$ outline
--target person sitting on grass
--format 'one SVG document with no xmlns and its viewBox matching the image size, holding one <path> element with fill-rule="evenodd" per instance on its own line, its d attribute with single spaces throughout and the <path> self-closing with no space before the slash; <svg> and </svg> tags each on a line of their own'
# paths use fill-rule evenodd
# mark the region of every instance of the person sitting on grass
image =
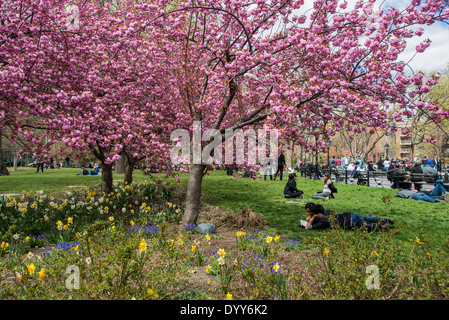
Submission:
<svg viewBox="0 0 449 320">
<path fill-rule="evenodd" d="M 80 175 L 99 175 L 99 172 L 100 168 L 98 164 L 95 164 L 94 169 L 95 170 L 88 170 L 83 167 L 81 168 L 82 170 L 82 172 L 77 174 Z"/>
<path fill-rule="evenodd" d="M 301 196 L 305 193 L 301 190 L 297 189 L 296 183 L 297 177 L 296 173 L 292 173 L 289 175 L 289 179 L 284 189 L 284 194 L 285 198 L 299 198 L 301 199 L 305 197 Z"/>
<path fill-rule="evenodd" d="M 325 173 L 327 174 L 324 174 L 324 178 L 323 191 L 313 195 L 312 194 L 312 198 L 317 199 L 329 199 L 329 197 L 334 198 L 335 198 L 333 194 L 337 192 L 337 189 L 334 185 L 332 181 L 331 177 L 329 173 Z"/>
<path fill-rule="evenodd" d="M 344 229 L 365 228 L 369 231 L 378 231 L 390 227 L 395 221 L 391 219 L 380 218 L 372 216 L 362 216 L 354 212 L 347 212 L 340 214 L 335 214 L 329 210 L 324 210 L 323 205 L 310 203 L 308 204 L 310 212 L 307 219 L 308 223 L 304 228 L 307 230 L 324 229 L 328 229 L 332 227 L 339 227 Z"/>
</svg>

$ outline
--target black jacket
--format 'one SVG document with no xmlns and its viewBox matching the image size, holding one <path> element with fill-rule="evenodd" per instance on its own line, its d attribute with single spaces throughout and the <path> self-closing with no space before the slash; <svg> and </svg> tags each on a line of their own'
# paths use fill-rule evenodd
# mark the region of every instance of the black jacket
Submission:
<svg viewBox="0 0 449 320">
<path fill-rule="evenodd" d="M 335 214 L 331 215 L 331 211 L 330 210 L 326 210 L 322 218 L 321 218 L 316 222 L 311 225 L 310 229 L 328 229 L 332 226 L 333 227 L 339 227 L 345 229 L 351 229 L 356 226 L 354 225 L 353 225 L 350 212 L 346 212 L 341 214 Z"/>
<path fill-rule="evenodd" d="M 284 193 L 285 195 L 289 195 L 295 192 L 299 192 L 300 191 L 296 186 L 296 181 L 293 179 L 290 180 L 289 179 L 284 189 Z"/>
<path fill-rule="evenodd" d="M 317 221 L 316 221 L 308 228 L 311 229 L 328 229 L 330 228 L 330 224 L 329 220 L 330 216 L 330 210 L 326 210 L 322 218 L 321 218 Z"/>
<path fill-rule="evenodd" d="M 284 154 L 282 153 L 278 158 L 278 167 L 284 167 L 286 164 L 286 162 Z"/>
</svg>

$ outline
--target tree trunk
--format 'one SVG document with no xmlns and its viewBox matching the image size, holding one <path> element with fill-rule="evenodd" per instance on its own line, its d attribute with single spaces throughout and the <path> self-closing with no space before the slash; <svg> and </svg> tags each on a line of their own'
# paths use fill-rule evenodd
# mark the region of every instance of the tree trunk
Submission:
<svg viewBox="0 0 449 320">
<path fill-rule="evenodd" d="M 290 149 L 287 149 L 287 159 L 286 164 L 287 162 L 287 168 L 289 168 L 293 169 L 295 165 L 293 162 L 294 154 L 294 141 L 292 140 L 290 140 L 287 142 Z"/>
<path fill-rule="evenodd" d="M 126 158 L 127 158 L 125 154 L 122 154 L 120 160 L 115 162 L 115 173 L 117 174 L 121 174 L 125 173 Z"/>
<path fill-rule="evenodd" d="M 3 175 L 10 175 L 10 174 L 4 162 L 4 157 L 2 145 L 2 129 L 0 129 L 0 174 Z"/>
<path fill-rule="evenodd" d="M 134 158 L 130 158 L 125 156 L 124 169 L 124 183 L 129 185 L 132 184 L 133 180 L 133 170 L 135 162 Z"/>
<path fill-rule="evenodd" d="M 101 164 L 102 172 L 102 190 L 106 195 L 110 194 L 113 190 L 113 181 L 112 164 L 108 165 L 103 163 Z"/>
<path fill-rule="evenodd" d="M 204 167 L 205 169 L 205 165 L 199 164 L 191 164 L 190 169 L 189 178 L 187 188 L 186 203 L 185 212 L 182 221 L 182 225 L 185 227 L 191 224 L 196 224 L 200 209 L 201 189 Z"/>
</svg>

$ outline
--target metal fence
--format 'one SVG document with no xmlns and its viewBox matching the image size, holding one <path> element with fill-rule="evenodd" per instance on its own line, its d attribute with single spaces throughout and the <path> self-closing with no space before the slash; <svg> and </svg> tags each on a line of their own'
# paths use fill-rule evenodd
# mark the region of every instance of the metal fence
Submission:
<svg viewBox="0 0 449 320">
<path fill-rule="evenodd" d="M 346 184 L 353 184 L 371 187 L 390 188 L 409 188 L 414 187 L 418 189 L 427 187 L 430 188 L 434 186 L 437 179 L 441 179 L 445 185 L 446 189 L 449 188 L 449 175 L 447 171 L 442 171 L 435 175 L 420 175 L 423 177 L 418 180 L 408 172 L 404 172 L 400 174 L 393 174 L 383 171 L 360 171 L 352 172 L 342 168 L 334 169 L 323 169 L 316 171 L 312 168 L 301 168 L 299 171 L 302 177 L 316 180 L 322 178 L 323 174 L 330 173 L 333 181 Z"/>
</svg>

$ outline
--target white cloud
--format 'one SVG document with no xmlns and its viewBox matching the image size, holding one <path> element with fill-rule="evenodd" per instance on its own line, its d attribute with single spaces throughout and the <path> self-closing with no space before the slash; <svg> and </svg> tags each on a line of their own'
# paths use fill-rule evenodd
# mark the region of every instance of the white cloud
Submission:
<svg viewBox="0 0 449 320">
<path fill-rule="evenodd" d="M 422 53 L 418 53 L 409 64 L 414 72 L 421 71 L 428 73 L 435 71 L 440 71 L 447 68 L 449 63 L 449 29 L 447 25 L 442 23 L 437 23 L 430 26 L 423 26 L 424 34 L 420 37 L 415 37 L 408 40 L 407 49 L 399 56 L 399 60 L 408 61 L 412 58 L 416 51 L 416 46 L 423 41 L 428 38 L 432 41 L 431 45 Z"/>
</svg>

